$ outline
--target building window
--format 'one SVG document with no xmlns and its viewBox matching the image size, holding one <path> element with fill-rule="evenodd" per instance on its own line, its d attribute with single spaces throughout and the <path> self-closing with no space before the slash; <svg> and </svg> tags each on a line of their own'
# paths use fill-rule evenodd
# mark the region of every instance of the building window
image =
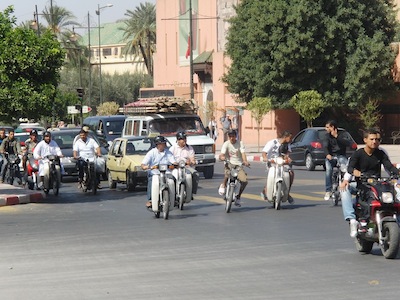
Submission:
<svg viewBox="0 0 400 300">
<path fill-rule="evenodd" d="M 104 48 L 103 51 L 103 56 L 110 56 L 111 54 L 111 48 Z"/>
<path fill-rule="evenodd" d="M 115 49 L 114 47 L 114 55 L 117 56 L 118 54 L 118 50 L 120 50 L 116 47 Z"/>
</svg>

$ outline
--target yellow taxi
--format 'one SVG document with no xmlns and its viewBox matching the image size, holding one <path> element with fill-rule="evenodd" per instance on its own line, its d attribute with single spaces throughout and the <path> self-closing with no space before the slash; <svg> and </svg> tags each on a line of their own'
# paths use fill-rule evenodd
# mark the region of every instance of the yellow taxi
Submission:
<svg viewBox="0 0 400 300">
<path fill-rule="evenodd" d="M 153 137 L 149 137 L 137 136 L 139 137 L 119 138 L 114 139 L 108 153 L 107 160 L 107 176 L 110 189 L 115 189 L 118 182 L 126 185 L 128 191 L 133 191 L 137 185 L 147 186 L 147 172 L 142 170 L 141 164 L 147 152 L 155 146 Z"/>
</svg>

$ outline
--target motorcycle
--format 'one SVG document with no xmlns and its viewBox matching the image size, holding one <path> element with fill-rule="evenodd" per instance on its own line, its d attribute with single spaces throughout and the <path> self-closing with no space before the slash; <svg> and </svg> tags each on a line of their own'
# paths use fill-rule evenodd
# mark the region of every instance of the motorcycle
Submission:
<svg viewBox="0 0 400 300">
<path fill-rule="evenodd" d="M 339 160 L 337 158 L 336 160 L 336 164 L 333 168 L 332 175 L 332 188 L 331 199 L 333 206 L 337 206 L 339 201 L 341 201 L 340 194 L 339 186 L 343 179 L 345 173 L 346 173 L 347 169 L 347 165 L 345 164 L 340 164 Z"/>
<path fill-rule="evenodd" d="M 10 154 L 6 152 L 5 154 L 5 158 L 7 161 L 7 167 L 5 175 L 5 180 L 8 184 L 13 185 L 16 178 L 20 180 L 21 182 L 21 177 L 19 163 L 20 165 L 21 160 L 19 156 L 15 154 Z"/>
<path fill-rule="evenodd" d="M 183 209 L 185 203 L 189 203 L 191 201 L 192 193 L 192 182 L 187 180 L 186 175 L 187 175 L 186 170 L 186 163 L 183 159 L 177 164 L 179 165 L 175 167 L 177 171 L 177 177 L 176 175 L 177 180 L 176 184 L 177 190 L 176 197 L 176 201 L 180 210 L 184 210 Z"/>
<path fill-rule="evenodd" d="M 59 193 L 60 184 L 61 180 L 61 171 L 60 158 L 56 155 L 47 155 L 45 158 L 45 163 L 49 163 L 49 179 L 46 187 L 46 182 L 44 185 L 43 191 L 44 189 L 45 194 L 48 194 L 50 189 L 52 189 L 54 195 L 57 196 Z"/>
<path fill-rule="evenodd" d="M 80 186 L 83 192 L 91 191 L 91 194 L 94 195 L 97 193 L 98 182 L 97 181 L 96 159 L 97 158 L 89 159 L 85 159 L 79 158 L 79 160 L 83 161 L 84 170 L 84 174 L 83 179 Z"/>
<path fill-rule="evenodd" d="M 268 170 L 267 185 L 267 198 L 269 202 L 273 203 L 276 210 L 280 210 L 281 206 L 281 203 L 288 201 L 290 184 L 290 176 L 289 171 L 287 167 L 285 167 L 289 165 L 289 160 L 284 158 L 284 156 L 276 156 L 269 159 L 267 165 Z"/>
<path fill-rule="evenodd" d="M 150 168 L 155 171 L 152 177 L 151 197 L 152 201 L 152 209 L 155 214 L 156 218 L 159 218 L 162 212 L 164 219 L 168 219 L 170 210 L 173 210 L 175 197 L 175 185 L 174 180 L 171 174 L 167 174 L 167 170 L 174 167 L 166 164 L 160 164 Z"/>
<path fill-rule="evenodd" d="M 379 244 L 384 257 L 388 259 L 392 259 L 396 257 L 399 250 L 399 224 L 398 215 L 400 211 L 400 201 L 396 196 L 400 198 L 400 188 L 396 187 L 397 183 L 397 177 L 381 177 L 381 178 L 361 176 L 360 180 L 361 188 L 359 188 L 357 193 L 356 216 L 359 222 L 358 234 L 355 239 L 356 247 L 359 252 L 370 253 L 375 242 Z M 365 210 L 369 211 L 369 216 L 368 220 L 361 219 L 365 214 Z"/>
<path fill-rule="evenodd" d="M 238 178 L 239 171 L 244 167 L 240 165 L 235 165 L 231 164 L 229 160 L 225 160 L 225 165 L 230 171 L 226 187 L 226 191 L 224 197 L 225 202 L 226 200 L 225 210 L 228 214 L 231 210 L 232 204 L 236 199 L 236 197 L 239 193 L 241 184 Z"/>
<path fill-rule="evenodd" d="M 27 176 L 26 180 L 28 185 L 28 188 L 32 190 L 37 189 L 38 189 L 38 175 L 39 165 L 38 160 L 34 159 L 32 155 L 31 157 L 28 158 L 26 165 L 27 172 L 26 176 Z"/>
</svg>

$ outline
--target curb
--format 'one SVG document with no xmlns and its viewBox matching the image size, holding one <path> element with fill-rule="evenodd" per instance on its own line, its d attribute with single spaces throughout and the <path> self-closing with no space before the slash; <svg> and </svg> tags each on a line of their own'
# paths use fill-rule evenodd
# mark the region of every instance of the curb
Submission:
<svg viewBox="0 0 400 300">
<path fill-rule="evenodd" d="M 1 184 L 0 187 L 0 207 L 3 206 L 23 204 L 33 203 L 37 203 L 41 201 L 45 198 L 45 196 L 44 192 L 39 192 L 23 189 L 24 188 L 14 187 L 9 185 Z M 13 191 L 10 193 L 3 193 L 9 186 Z"/>
</svg>

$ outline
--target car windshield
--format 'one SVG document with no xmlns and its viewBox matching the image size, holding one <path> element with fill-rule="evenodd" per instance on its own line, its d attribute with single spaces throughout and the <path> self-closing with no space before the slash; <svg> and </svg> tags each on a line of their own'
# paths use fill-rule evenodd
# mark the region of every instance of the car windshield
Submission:
<svg viewBox="0 0 400 300">
<path fill-rule="evenodd" d="M 148 138 L 143 138 L 145 139 L 133 140 L 129 140 L 127 141 L 126 150 L 126 155 L 145 155 L 148 151 L 154 147 L 154 141 Z"/>
<path fill-rule="evenodd" d="M 115 135 L 120 136 L 122 132 L 122 130 L 124 126 L 124 120 L 113 120 L 111 121 L 107 121 L 105 124 L 105 131 L 110 135 Z"/>
<path fill-rule="evenodd" d="M 188 135 L 205 135 L 206 133 L 202 123 L 199 118 L 193 117 L 185 117 L 187 118 L 180 117 L 172 118 L 160 119 L 156 119 L 150 122 L 150 133 L 159 133 L 164 136 L 174 136 L 177 132 L 184 131 Z"/>
</svg>

